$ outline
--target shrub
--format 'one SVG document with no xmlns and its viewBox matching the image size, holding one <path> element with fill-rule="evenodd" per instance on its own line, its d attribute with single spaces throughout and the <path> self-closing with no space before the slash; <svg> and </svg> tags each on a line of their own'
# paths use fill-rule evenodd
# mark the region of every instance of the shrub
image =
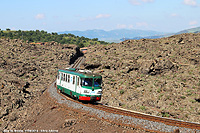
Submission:
<svg viewBox="0 0 200 133">
<path fill-rule="evenodd" d="M 122 90 L 124 89 L 120 90 L 120 94 L 124 94 L 124 90 Z"/>
<path fill-rule="evenodd" d="M 146 110 L 146 107 L 144 106 L 140 106 L 141 111 L 142 110 Z"/>
</svg>

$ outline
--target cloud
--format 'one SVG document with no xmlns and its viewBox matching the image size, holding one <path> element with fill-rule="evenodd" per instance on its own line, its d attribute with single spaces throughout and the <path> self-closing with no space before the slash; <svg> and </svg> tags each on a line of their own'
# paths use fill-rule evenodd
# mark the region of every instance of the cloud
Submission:
<svg viewBox="0 0 200 133">
<path fill-rule="evenodd" d="M 81 16 L 80 21 L 91 21 L 95 20 L 100 19 L 110 18 L 112 16 L 109 14 L 99 14 L 97 15 L 94 17 L 95 16 L 91 17 L 82 17 Z"/>
<path fill-rule="evenodd" d="M 190 21 L 189 24 L 190 25 L 195 25 L 199 23 L 195 20 L 194 21 Z"/>
<path fill-rule="evenodd" d="M 154 0 L 142 0 L 143 2 L 148 3 L 154 2 Z"/>
<path fill-rule="evenodd" d="M 39 20 L 40 19 L 44 19 L 45 17 L 45 15 L 43 14 L 38 14 L 35 16 L 36 17 L 34 18 Z"/>
<path fill-rule="evenodd" d="M 153 0 L 128 0 L 130 4 L 131 3 L 133 5 L 141 5 L 143 3 L 151 3 L 155 1 Z"/>
<path fill-rule="evenodd" d="M 123 24 L 118 24 L 117 27 L 118 29 L 122 29 L 127 28 L 127 25 Z"/>
<path fill-rule="evenodd" d="M 193 6 L 197 6 L 197 4 L 196 0 L 184 0 L 184 2 L 182 2 L 186 5 Z"/>
<path fill-rule="evenodd" d="M 149 25 L 145 22 L 139 22 L 135 24 L 137 25 L 135 26 L 140 27 L 147 27 Z"/>
<path fill-rule="evenodd" d="M 112 16 L 109 14 L 98 14 L 96 17 L 96 19 L 104 18 L 108 18 Z"/>
<path fill-rule="evenodd" d="M 179 15 L 175 13 L 173 13 L 169 16 L 174 17 L 178 17 Z"/>
<path fill-rule="evenodd" d="M 135 25 L 131 24 L 117 24 L 117 28 L 120 29 L 130 29 L 143 27 L 148 28 L 149 24 L 145 22 L 137 22 Z"/>
<path fill-rule="evenodd" d="M 129 4 L 130 3 L 133 5 L 140 5 L 141 3 L 137 0 L 129 0 Z"/>
<path fill-rule="evenodd" d="M 120 29 L 127 29 L 125 28 L 129 29 L 133 29 L 135 27 L 132 25 L 121 24 L 117 24 L 117 28 Z"/>
<path fill-rule="evenodd" d="M 129 25 L 129 26 L 127 27 L 131 29 L 135 27 L 133 25 Z"/>
</svg>

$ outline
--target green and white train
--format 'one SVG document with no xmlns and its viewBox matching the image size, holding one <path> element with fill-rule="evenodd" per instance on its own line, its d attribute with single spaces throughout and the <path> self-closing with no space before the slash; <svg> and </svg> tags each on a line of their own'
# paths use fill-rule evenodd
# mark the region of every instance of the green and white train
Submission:
<svg viewBox="0 0 200 133">
<path fill-rule="evenodd" d="M 102 90 L 101 84 L 102 82 L 102 76 L 89 72 L 91 71 L 85 70 L 77 70 L 74 68 L 68 68 L 70 69 L 62 70 L 58 70 L 56 85 L 57 85 L 57 89 L 66 94 L 76 98 L 82 101 L 99 101 L 101 100 Z"/>
</svg>

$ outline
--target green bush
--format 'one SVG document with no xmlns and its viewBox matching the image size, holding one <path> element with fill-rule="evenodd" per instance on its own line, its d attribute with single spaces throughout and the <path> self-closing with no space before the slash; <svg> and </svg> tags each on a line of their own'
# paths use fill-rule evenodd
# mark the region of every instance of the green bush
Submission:
<svg viewBox="0 0 200 133">
<path fill-rule="evenodd" d="M 25 41 L 28 41 L 29 43 L 33 42 L 37 43 L 38 42 L 49 42 L 54 41 L 63 44 L 75 44 L 79 46 L 80 47 L 85 47 L 89 45 L 100 44 L 109 44 L 106 42 L 102 41 L 98 41 L 98 38 L 91 39 L 83 37 L 76 36 L 72 34 L 58 34 L 53 32 L 51 33 L 47 33 L 47 32 L 42 30 L 42 31 L 37 30 L 35 31 L 20 31 L 22 30 L 14 31 L 9 30 L 11 29 L 6 29 L 6 31 L 0 31 L 0 38 L 20 39 L 21 39 Z"/>
<path fill-rule="evenodd" d="M 124 89 L 120 90 L 120 94 L 124 94 L 124 90 L 122 90 Z"/>
</svg>

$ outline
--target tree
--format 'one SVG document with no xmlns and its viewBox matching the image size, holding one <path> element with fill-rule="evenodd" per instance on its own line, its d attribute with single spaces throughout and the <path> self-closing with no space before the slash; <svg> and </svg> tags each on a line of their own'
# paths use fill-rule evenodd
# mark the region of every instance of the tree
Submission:
<svg viewBox="0 0 200 133">
<path fill-rule="evenodd" d="M 8 29 L 7 27 L 6 31 L 10 31 L 9 27 Z"/>
<path fill-rule="evenodd" d="M 76 36 L 70 33 L 68 33 L 68 36 L 70 37 L 74 37 Z"/>
<path fill-rule="evenodd" d="M 27 38 L 29 42 L 34 42 L 33 38 L 29 37 Z"/>
<path fill-rule="evenodd" d="M 9 31 L 8 36 L 9 37 L 12 39 L 13 39 L 13 35 L 11 31 L 10 33 Z"/>
<path fill-rule="evenodd" d="M 84 44 L 83 43 L 79 43 L 78 45 L 80 48 L 84 47 Z"/>
<path fill-rule="evenodd" d="M 60 42 L 61 44 L 65 44 L 66 42 L 67 41 L 63 38 Z"/>
<path fill-rule="evenodd" d="M 59 35 L 55 32 L 52 32 L 52 35 Z"/>
<path fill-rule="evenodd" d="M 98 38 L 93 38 L 92 41 L 98 41 Z"/>
</svg>

